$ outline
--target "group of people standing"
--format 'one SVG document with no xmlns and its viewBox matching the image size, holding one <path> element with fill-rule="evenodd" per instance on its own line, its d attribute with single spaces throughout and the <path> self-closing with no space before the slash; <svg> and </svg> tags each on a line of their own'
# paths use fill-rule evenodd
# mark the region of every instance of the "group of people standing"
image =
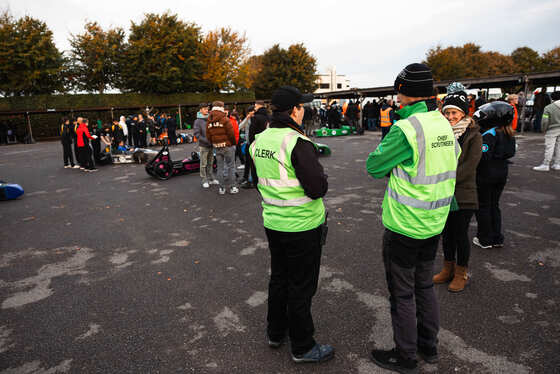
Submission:
<svg viewBox="0 0 560 374">
<path fill-rule="evenodd" d="M 119 120 L 114 120 L 112 127 L 113 136 L 117 139 L 117 145 L 122 141 L 124 145 L 129 144 L 127 146 L 144 148 L 150 145 L 156 144 L 158 139 L 162 134 L 167 136 L 171 145 L 177 145 L 177 123 L 174 115 L 169 115 L 166 113 L 155 115 L 148 114 L 145 118 L 142 114 L 137 114 L 126 116 L 121 116 Z"/>
<path fill-rule="evenodd" d="M 96 171 L 97 169 L 93 160 L 93 149 L 89 141 L 92 140 L 97 139 L 97 135 L 92 135 L 89 130 L 87 118 L 78 117 L 75 122 L 63 117 L 60 131 L 61 137 L 61 141 L 63 148 L 63 152 L 64 168 L 73 168 L 91 172 Z M 77 164 L 73 161 L 75 156 Z"/>
<path fill-rule="evenodd" d="M 385 227 L 382 255 L 390 298 L 395 349 L 387 350 L 375 349 L 369 354 L 374 363 L 384 368 L 402 373 L 418 373 L 417 355 L 428 363 L 439 361 L 437 342 L 440 311 L 433 284 L 450 282 L 448 289 L 453 292 L 462 291 L 466 285 L 470 246 L 468 230 L 470 220 L 476 213 L 479 229 L 473 243 L 483 248 L 498 248 L 504 246 L 499 202 L 508 174 L 508 160 L 515 155 L 515 139 L 511 125 L 514 115 L 514 108 L 503 101 L 482 106 L 470 117 L 468 97 L 462 85 L 456 84 L 443 101 L 441 112 L 433 92 L 433 78 L 430 68 L 422 64 L 410 64 L 395 79 L 394 87 L 402 107 L 394 113 L 394 121 L 374 152 L 370 153 L 366 165 L 367 172 L 376 179 L 389 177 L 382 207 L 382 220 Z M 271 348 L 279 348 L 289 337 L 293 362 L 322 362 L 333 358 L 335 350 L 331 345 L 316 343 L 311 309 L 312 299 L 317 289 L 321 251 L 326 239 L 327 215 L 322 199 L 328 189 L 327 177 L 317 158 L 317 150 L 301 129 L 304 113 L 303 105 L 312 100 L 312 95 L 304 95 L 295 88 L 286 86 L 275 91 L 272 96 L 270 124 L 249 146 L 258 179 L 257 186 L 262 198 L 263 221 L 271 255 L 267 325 L 268 343 Z M 444 266 L 442 271 L 434 275 L 434 264 L 440 236 L 443 236 Z"/>
<path fill-rule="evenodd" d="M 236 158 L 243 162 L 244 175 L 241 181 L 241 188 L 255 188 L 257 179 L 252 160 L 248 155 L 247 146 L 254 141 L 256 135 L 263 131 L 269 125 L 269 115 L 263 101 L 258 101 L 247 109 L 245 118 L 239 124 L 239 116 L 236 110 L 229 111 L 222 101 L 214 101 L 211 105 L 204 103 L 200 104 L 196 119 L 193 125 L 194 135 L 198 142 L 200 154 L 200 175 L 203 189 L 208 189 L 212 185 L 218 185 L 218 193 L 223 196 L 228 190 L 231 195 L 239 192 L 236 170 Z M 213 162 L 215 156 L 217 166 L 216 177 L 213 172 Z"/>
</svg>

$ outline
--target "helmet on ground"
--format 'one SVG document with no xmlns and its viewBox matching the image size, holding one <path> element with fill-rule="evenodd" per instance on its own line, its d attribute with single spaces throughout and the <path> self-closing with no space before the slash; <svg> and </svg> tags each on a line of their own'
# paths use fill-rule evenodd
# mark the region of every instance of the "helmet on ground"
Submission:
<svg viewBox="0 0 560 374">
<path fill-rule="evenodd" d="M 488 128 L 496 126 L 506 126 L 512 122 L 514 117 L 514 108 L 506 102 L 497 101 L 483 105 L 474 113 L 473 118 L 481 128 Z"/>
</svg>

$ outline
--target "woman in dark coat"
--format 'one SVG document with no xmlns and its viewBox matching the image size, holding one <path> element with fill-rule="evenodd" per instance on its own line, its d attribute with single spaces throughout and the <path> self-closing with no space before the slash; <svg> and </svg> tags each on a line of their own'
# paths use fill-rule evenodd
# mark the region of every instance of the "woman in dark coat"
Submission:
<svg viewBox="0 0 560 374">
<path fill-rule="evenodd" d="M 507 180 L 510 158 L 515 155 L 516 147 L 514 132 L 511 125 L 514 115 L 514 110 L 512 106 L 504 102 L 497 101 L 483 106 L 473 115 L 474 119 L 481 128 L 483 141 L 482 150 L 482 157 L 477 170 L 477 191 L 479 202 L 479 209 L 476 214 L 478 224 L 477 235 L 473 240 L 474 244 L 485 249 L 503 247 L 504 239 L 502 232 L 501 211 L 499 205 L 499 201 Z"/>
<path fill-rule="evenodd" d="M 440 273 L 433 277 L 434 283 L 445 283 L 451 281 L 448 287 L 449 292 L 459 292 L 463 290 L 468 278 L 467 271 L 470 254 L 470 241 L 468 235 L 469 224 L 473 215 L 478 208 L 478 202 L 476 184 L 476 172 L 482 153 L 482 137 L 479 131 L 479 127 L 468 115 L 468 100 L 465 91 L 458 91 L 447 95 L 443 103 L 442 112 L 449 121 L 455 136 L 461 147 L 461 153 L 458 163 L 456 174 L 455 198 L 457 205 L 449 214 L 442 236 L 442 240 L 444 255 L 444 266 Z"/>
</svg>

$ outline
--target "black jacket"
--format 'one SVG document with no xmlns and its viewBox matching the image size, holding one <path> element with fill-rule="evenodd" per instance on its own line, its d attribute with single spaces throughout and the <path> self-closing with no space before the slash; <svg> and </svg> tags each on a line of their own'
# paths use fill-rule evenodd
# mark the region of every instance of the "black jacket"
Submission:
<svg viewBox="0 0 560 374">
<path fill-rule="evenodd" d="M 496 182 L 501 182 L 506 180 L 508 175 L 509 163 L 508 159 L 514 156 L 516 148 L 515 138 L 507 135 L 501 130 L 493 128 L 482 132 L 482 156 L 477 169 L 477 184 L 491 183 Z"/>
<path fill-rule="evenodd" d="M 270 118 L 266 109 L 267 108 L 261 107 L 255 113 L 251 120 L 251 124 L 249 130 L 249 145 L 255 140 L 255 135 L 260 133 L 265 130 L 270 122 Z"/>
<path fill-rule="evenodd" d="M 168 117 L 167 122 L 166 120 L 166 125 L 168 130 L 172 130 L 172 131 L 176 130 L 177 126 L 177 125 L 176 121 L 174 117 Z"/>
<path fill-rule="evenodd" d="M 313 144 L 309 141 L 303 140 L 299 138 L 291 154 L 291 161 L 294 168 L 296 176 L 303 188 L 305 193 L 309 198 L 316 199 L 324 197 L 328 190 L 328 177 L 324 172 L 324 170 L 318 159 L 318 152 Z M 270 128 L 282 128 L 289 127 L 303 135 L 303 133 L 297 124 L 287 115 L 279 113 L 273 113 Z"/>
<path fill-rule="evenodd" d="M 65 143 L 69 143 L 71 144 L 75 134 L 74 129 L 72 124 L 62 124 L 61 129 L 61 142 Z"/>
</svg>

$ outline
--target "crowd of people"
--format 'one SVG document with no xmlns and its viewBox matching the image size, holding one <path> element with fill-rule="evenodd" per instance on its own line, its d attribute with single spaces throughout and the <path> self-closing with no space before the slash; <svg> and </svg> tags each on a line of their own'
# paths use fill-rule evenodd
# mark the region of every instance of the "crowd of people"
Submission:
<svg viewBox="0 0 560 374">
<path fill-rule="evenodd" d="M 410 64 L 398 75 L 394 84 L 399 106 L 391 98 L 366 102 L 362 109 L 357 101 L 350 101 L 341 108 L 335 103 L 320 109 L 312 105 L 313 94 L 302 94 L 296 87 L 284 86 L 274 92 L 268 109 L 262 100 L 247 108 L 243 121 L 235 110 L 230 112 L 222 101 L 200 104 L 193 127 L 200 154 L 200 177 L 203 190 L 217 184 L 219 195 L 239 193 L 237 170 L 244 169 L 240 185 L 244 188 L 257 188 L 262 198 L 263 222 L 271 256 L 267 324 L 268 345 L 277 349 L 289 338 L 293 362 L 323 362 L 334 357 L 335 347 L 315 342 L 311 307 L 318 283 L 321 253 L 327 234 L 327 215 L 322 199 L 328 191 L 328 179 L 318 159 L 318 152 L 309 131 L 320 123 L 335 127 L 344 119 L 358 129 L 381 130 L 381 142 L 367 158 L 366 171 L 374 178 L 389 178 L 382 206 L 382 221 L 385 228 L 382 244 L 382 256 L 389 294 L 395 347 L 390 350 L 373 350 L 369 356 L 378 366 L 403 373 L 418 373 L 417 356 L 430 363 L 438 362 L 438 338 L 440 311 L 433 284 L 446 284 L 449 292 L 463 292 L 468 283 L 471 243 L 482 249 L 502 248 L 505 244 L 499 200 L 507 182 L 510 160 L 516 153 L 515 131 L 518 127 L 517 94 L 487 103 L 468 94 L 460 82 L 449 84 L 446 96 L 440 101 L 434 93 L 431 70 L 424 64 Z M 165 131 L 170 135 L 175 129 L 173 118 L 136 115 L 115 121 L 111 127 L 100 125 L 88 128 L 88 119 L 78 118 L 74 124 L 64 119 L 61 130 L 65 166 L 94 170 L 91 142 L 98 139 L 101 145 L 143 146 Z M 560 91 L 552 94 L 553 102 L 543 108 L 539 130 L 545 130 L 546 146 L 544 166 L 560 169 Z M 444 258 L 441 270 L 434 272 L 434 262 L 441 237 Z M 476 236 L 470 241 L 468 231 L 473 215 L 477 222 Z M 74 165 L 72 143 L 79 166 Z M 212 170 L 215 157 L 218 171 Z"/>
<path fill-rule="evenodd" d="M 459 82 L 448 87 L 448 94 L 440 104 L 433 94 L 433 79 L 430 69 L 422 64 L 410 64 L 397 77 L 394 84 L 401 107 L 395 111 L 388 99 L 380 109 L 379 123 L 390 122 L 379 145 L 369 156 L 366 165 L 367 172 L 375 178 L 389 178 L 383 204 L 383 259 L 390 299 L 395 348 L 388 350 L 374 349 L 370 355 L 373 362 L 384 368 L 402 373 L 418 373 L 417 355 L 428 363 L 438 362 L 439 307 L 433 283 L 448 283 L 449 292 L 462 292 L 467 284 L 471 242 L 468 236 L 468 228 L 473 215 L 477 217 L 478 229 L 472 243 L 483 249 L 504 247 L 499 200 L 507 180 L 509 160 L 515 155 L 516 147 L 512 125 L 515 115 L 514 106 L 502 101 L 480 106 L 474 113 L 469 113 L 470 103 L 464 88 Z M 328 182 L 312 142 L 304 133 L 305 104 L 310 102 L 312 95 L 304 95 L 295 88 L 287 86 L 276 90 L 272 95 L 270 124 L 250 145 L 250 154 L 255 166 L 257 185 L 262 198 L 263 221 L 271 255 L 267 325 L 268 343 L 271 348 L 279 348 L 289 337 L 293 362 L 324 362 L 334 357 L 334 346 L 315 342 L 311 303 L 317 288 L 321 250 L 326 238 L 327 216 L 322 199 L 328 189 Z M 444 262 L 442 270 L 434 275 L 434 264 L 440 236 L 443 242 Z M 220 117 L 208 116 L 209 123 Z"/>
</svg>

